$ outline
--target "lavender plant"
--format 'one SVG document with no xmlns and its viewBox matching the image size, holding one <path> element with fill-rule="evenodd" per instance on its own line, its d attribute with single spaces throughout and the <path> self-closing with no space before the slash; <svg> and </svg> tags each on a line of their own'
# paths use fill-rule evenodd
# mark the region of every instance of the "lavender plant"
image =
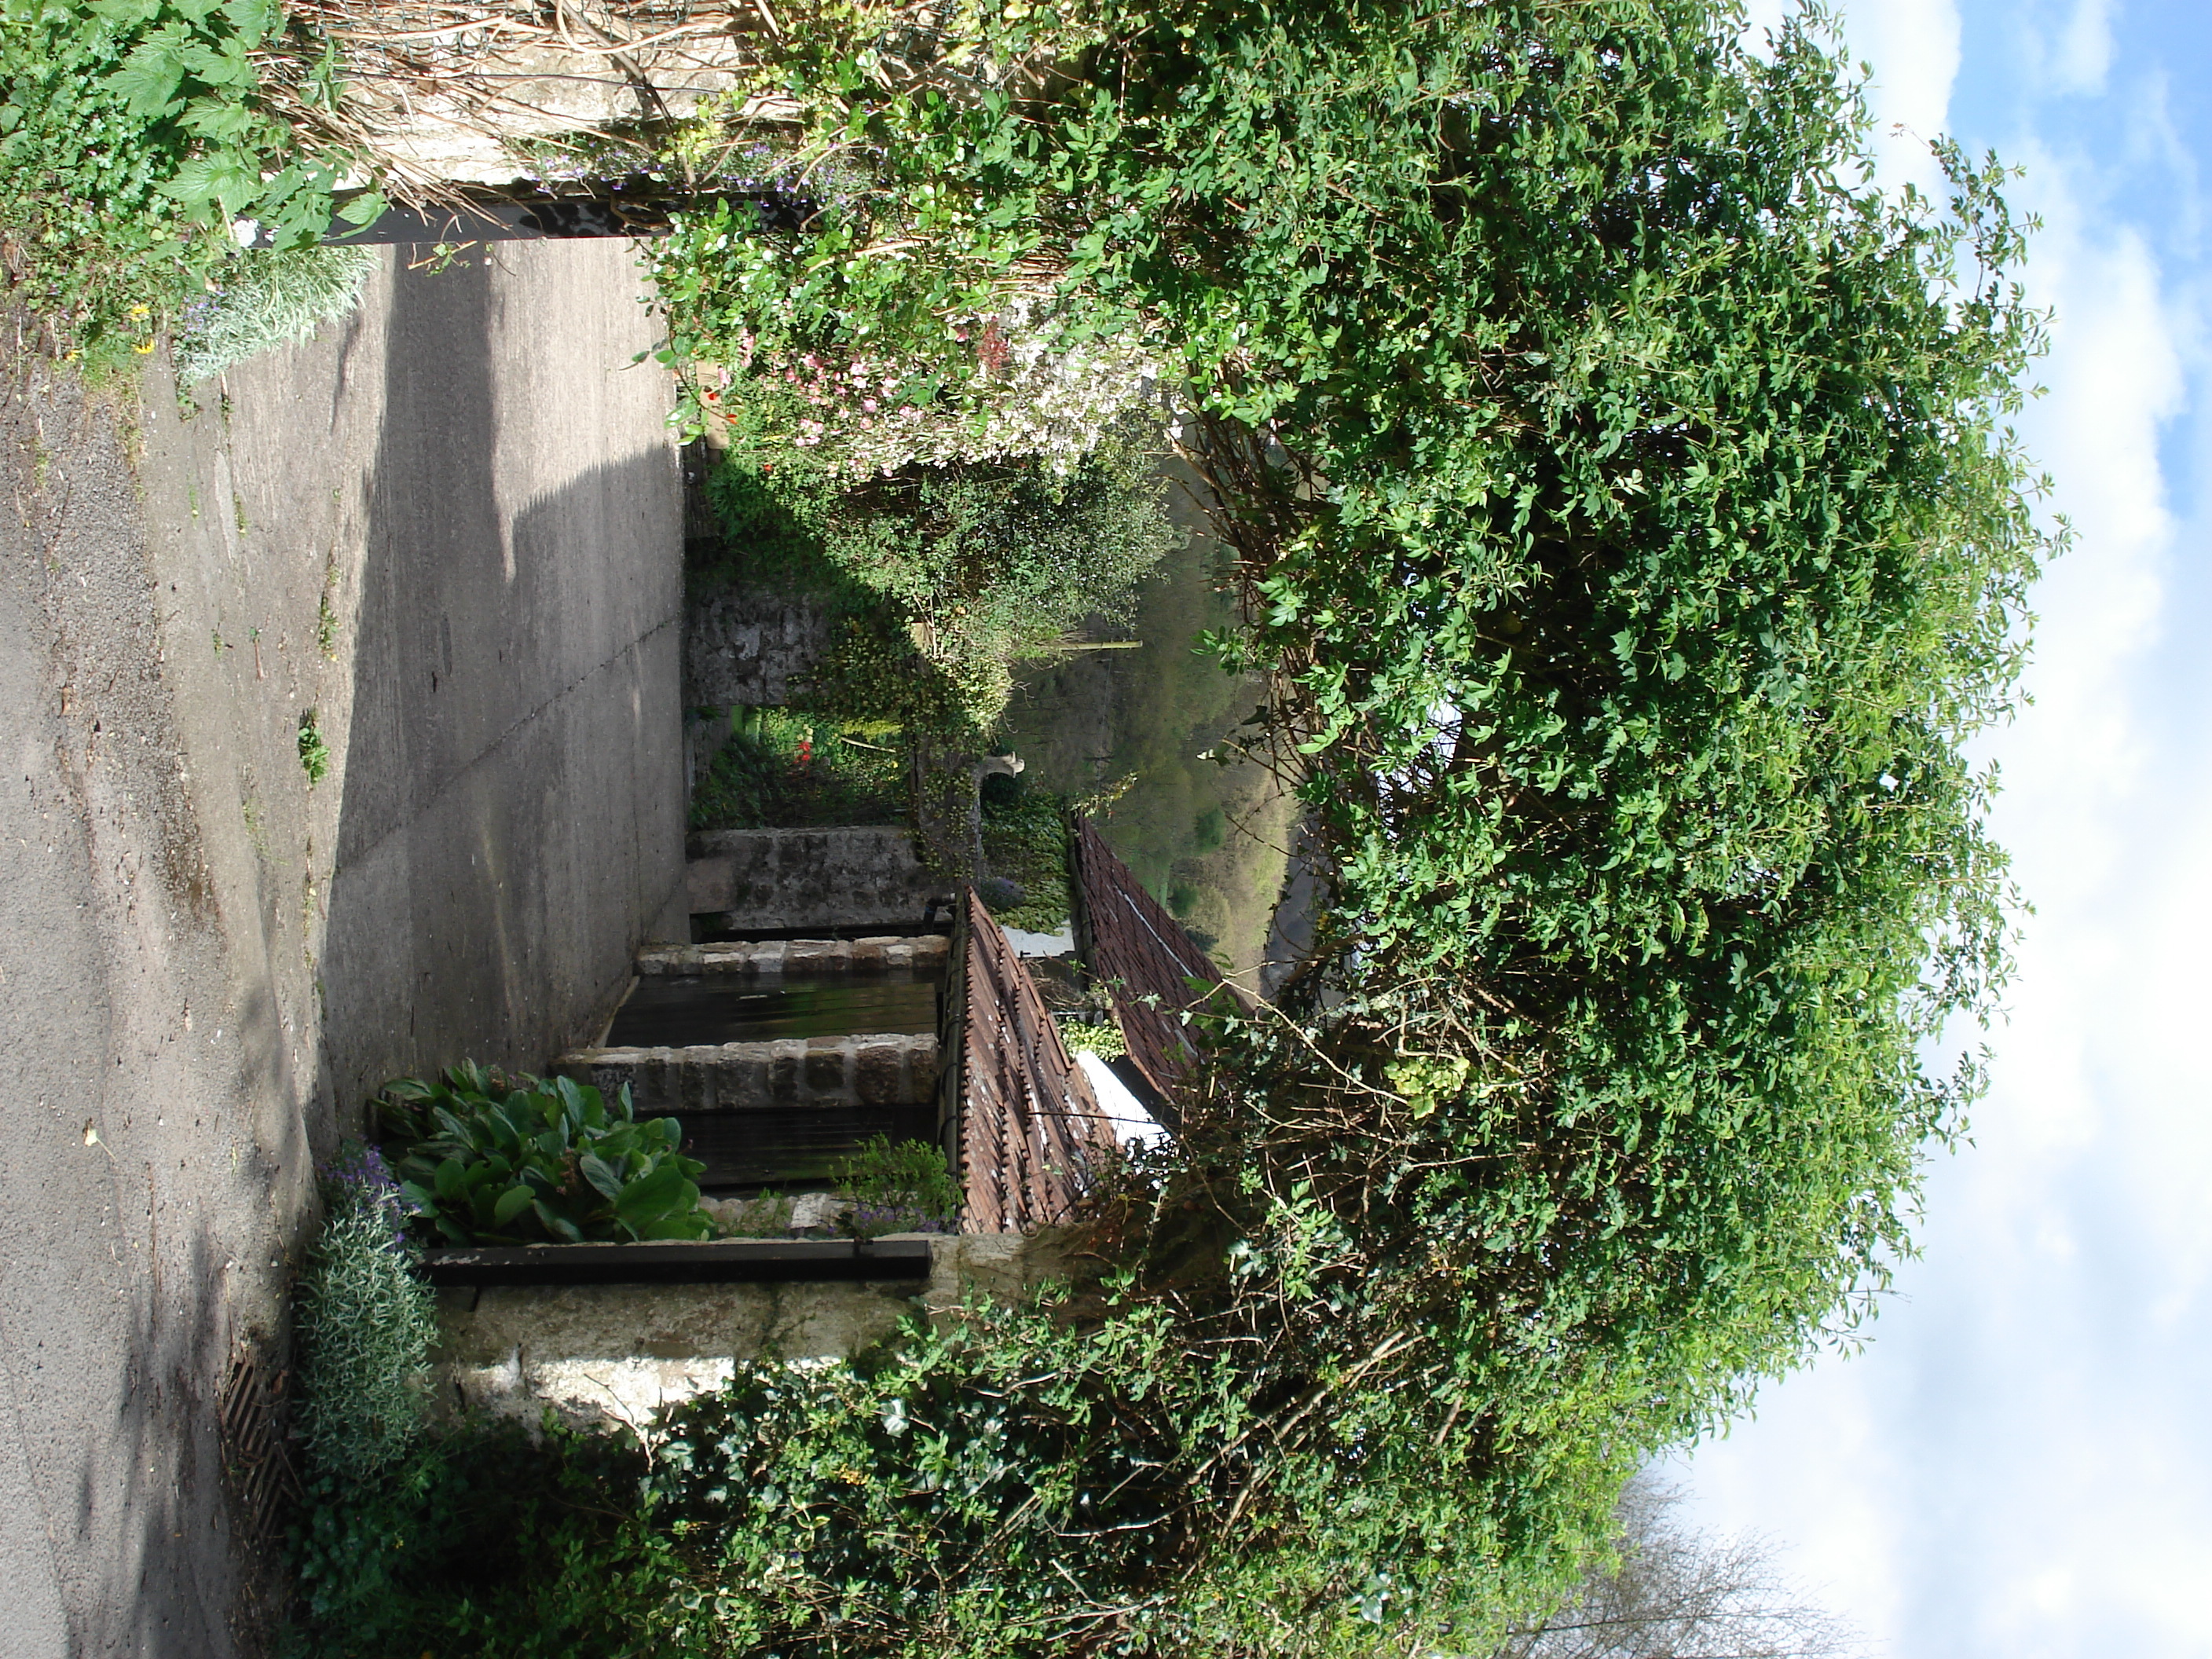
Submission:
<svg viewBox="0 0 2212 1659">
<path fill-rule="evenodd" d="M 424 1400 L 422 1384 L 435 1331 L 431 1292 L 414 1272 L 413 1254 L 406 1238 L 407 1209 L 398 1183 L 376 1148 L 351 1145 L 319 1172 L 325 1216 L 299 1285 L 295 1318 L 300 1430 L 311 1461 L 323 1473 L 371 1474 L 392 1466 L 410 1449 L 420 1431 Z"/>
</svg>

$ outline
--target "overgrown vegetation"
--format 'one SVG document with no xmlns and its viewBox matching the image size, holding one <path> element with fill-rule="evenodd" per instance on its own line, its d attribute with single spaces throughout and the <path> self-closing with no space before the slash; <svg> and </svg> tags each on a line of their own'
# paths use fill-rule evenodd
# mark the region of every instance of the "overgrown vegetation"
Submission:
<svg viewBox="0 0 2212 1659">
<path fill-rule="evenodd" d="M 957 1225 L 966 1196 L 947 1165 L 943 1151 L 933 1142 L 895 1141 L 880 1135 L 871 1138 L 832 1168 L 831 1184 L 855 1201 L 846 1226 L 855 1237 L 866 1237 L 896 1232 L 951 1231 Z"/>
<path fill-rule="evenodd" d="M 731 438 L 723 509 L 858 593 L 817 713 L 973 736 L 998 715 L 1007 661 L 1054 641 L 1154 543 L 1107 437 L 1167 389 L 1243 608 L 1218 655 L 1267 688 L 1246 744 L 1297 793 L 1328 884 L 1317 951 L 1275 1007 L 1200 1018 L 1212 1055 L 1170 1147 L 1135 1156 L 1095 1198 L 1077 1257 L 1116 1271 L 1040 1308 L 978 1309 L 844 1364 L 744 1367 L 729 1390 L 673 1415 L 649 1465 L 561 1440 L 536 1461 L 466 1437 L 375 1501 L 392 1641 L 509 1653 L 539 1640 L 671 1652 L 1341 1654 L 1487 1650 L 1568 1600 L 1611 1540 L 1622 1480 L 1655 1449 L 1711 1431 L 1769 1377 L 1850 1329 L 1906 1251 L 1923 1158 L 1957 1134 L 1978 1077 L 1923 1061 L 1948 1019 L 1986 1014 L 2006 975 L 2005 871 L 1966 745 L 2009 708 L 2025 644 L 2025 589 L 2051 545 L 2030 516 L 2036 484 L 2006 427 L 2041 332 L 2007 275 L 2022 252 L 1996 168 L 1943 149 L 1950 200 L 1881 196 L 1860 175 L 1865 112 L 1810 15 L 1748 52 L 1738 10 L 1708 0 L 1156 6 L 979 7 L 933 29 L 904 12 L 819 8 L 778 37 L 805 129 L 787 173 L 823 181 L 807 214 L 702 213 L 653 255 L 696 417 Z M 465 1183 L 461 1135 L 415 1200 L 467 1237 L 564 1203 L 619 1207 L 580 1168 Z"/>
<path fill-rule="evenodd" d="M 806 142 L 848 178 L 811 218 L 754 229 L 706 216 L 659 252 L 676 349 L 718 370 L 726 399 L 763 410 L 781 362 L 867 354 L 909 395 L 989 426 L 1011 339 L 1145 360 L 1176 392 L 1250 627 L 1219 650 L 1269 688 L 1251 744 L 1297 788 L 1331 883 L 1319 949 L 1277 1012 L 1217 1022 L 1209 1090 L 1118 1243 L 1181 1354 L 1237 1354 L 1219 1383 L 1249 1416 L 1130 1530 L 1196 1583 L 1249 1571 L 1372 1624 L 1376 1644 L 1420 1645 L 1439 1596 L 1540 1597 L 1605 1531 L 1612 1493 L 1650 1449 L 1711 1429 L 1757 1386 L 1861 1317 L 1909 1237 L 1922 1159 L 1955 1134 L 1977 1075 L 1930 1073 L 1921 1054 L 1950 1017 L 1985 1012 L 2005 975 L 2004 873 L 1965 743 L 2008 709 L 2022 652 L 2025 587 L 2050 546 L 2029 515 L 2036 483 L 2004 426 L 2041 335 L 2006 275 L 2022 251 L 1994 168 L 1943 150 L 1952 199 L 1881 197 L 1859 177 L 1865 112 L 1810 18 L 1794 18 L 1755 56 L 1734 9 L 1698 0 L 1274 9 L 1230 1 L 1190 9 L 1100 4 L 967 17 L 982 38 L 945 70 L 1001 65 L 1005 83 L 965 94 L 915 89 L 950 38 L 885 40 L 826 14 L 794 30 L 793 74 L 839 90 Z M 1102 1561 L 1063 1607 L 1141 1645 L 1139 1601 Z"/>
<path fill-rule="evenodd" d="M 732 709 L 729 735 L 694 788 L 690 825 L 698 830 L 894 823 L 910 817 L 911 785 L 907 749 L 901 729 L 878 723 L 850 726 L 799 712 L 779 709 Z"/>
<path fill-rule="evenodd" d="M 321 324 L 349 314 L 358 303 L 361 289 L 377 260 L 367 248 L 310 246 L 289 249 L 258 249 L 243 252 L 210 278 L 216 291 L 184 307 L 173 355 L 179 386 L 190 387 L 265 350 L 307 339 Z"/>
<path fill-rule="evenodd" d="M 610 1106 L 598 1089 L 565 1079 L 500 1073 L 463 1062 L 431 1083 L 406 1078 L 387 1085 L 378 1104 L 383 1128 L 405 1148 L 397 1165 L 402 1196 L 422 1230 L 455 1245 L 704 1238 L 710 1230 L 695 1178 L 705 1165 L 681 1154 L 679 1124 L 672 1118 L 638 1120 L 626 1085 Z"/>
<path fill-rule="evenodd" d="M 262 97 L 262 64 L 276 54 L 298 58 L 300 95 L 327 97 L 306 36 L 294 34 L 276 0 L 0 0 L 0 215 L 11 273 L 69 350 L 109 366 L 151 350 L 159 332 L 207 290 L 240 281 L 235 226 L 247 237 L 264 231 L 278 249 L 304 248 L 331 223 L 331 191 L 347 158 L 297 142 L 293 126 L 268 112 Z"/>
<path fill-rule="evenodd" d="M 1164 487 L 1133 431 L 1103 434 L 1061 474 L 1033 455 L 906 465 L 857 480 L 755 434 L 719 465 L 709 483 L 729 544 L 744 559 L 747 575 L 781 574 L 842 598 L 856 612 L 808 701 L 848 720 L 893 720 L 975 741 L 994 728 L 1011 694 L 1012 664 L 1048 648 L 1090 616 L 1125 613 L 1136 583 L 1181 537 L 1164 507 Z"/>
<path fill-rule="evenodd" d="M 1071 876 L 1067 861 L 1066 800 L 1049 792 L 1024 786 L 1023 779 L 1000 775 L 983 778 L 980 802 L 983 864 L 991 874 L 1018 890 L 992 904 L 994 915 L 1002 925 L 1042 933 L 1056 932 L 1068 925 L 1072 911 Z"/>
</svg>

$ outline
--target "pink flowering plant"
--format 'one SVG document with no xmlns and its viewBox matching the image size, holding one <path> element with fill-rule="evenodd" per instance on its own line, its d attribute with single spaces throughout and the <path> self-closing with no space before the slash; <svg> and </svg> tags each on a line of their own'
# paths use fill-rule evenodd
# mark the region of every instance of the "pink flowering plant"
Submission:
<svg viewBox="0 0 2212 1659">
<path fill-rule="evenodd" d="M 905 467 L 1035 457 L 1063 478 L 1112 432 L 1136 419 L 1163 433 L 1169 423 L 1170 401 L 1158 363 L 1136 343 L 1080 341 L 1038 305 L 1019 299 L 991 317 L 949 322 L 937 352 L 765 349 L 751 329 L 738 331 L 735 362 L 690 365 L 678 422 L 692 431 L 713 432 L 769 461 L 778 449 L 800 450 L 830 472 L 853 478 L 890 476 Z"/>
</svg>

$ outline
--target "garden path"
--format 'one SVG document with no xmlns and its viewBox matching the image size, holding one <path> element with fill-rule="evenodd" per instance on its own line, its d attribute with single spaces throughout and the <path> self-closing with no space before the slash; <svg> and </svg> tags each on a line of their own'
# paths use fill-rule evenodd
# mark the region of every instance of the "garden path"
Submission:
<svg viewBox="0 0 2212 1659">
<path fill-rule="evenodd" d="M 434 273 L 383 268 L 353 319 L 233 371 L 186 419 L 157 371 L 139 402 L 97 399 L 23 347 L 11 315 L 0 322 L 0 690 L 9 768 L 0 780 L 0 1060 L 9 1105 L 0 1174 L 0 1654 L 219 1656 L 259 1650 L 269 1623 L 253 1557 L 224 1500 L 215 1401 L 234 1345 L 274 1334 L 319 1157 L 385 1077 L 462 1058 L 541 1064 L 611 1011 L 638 944 L 684 925 L 679 690 L 680 508 L 662 372 L 629 362 L 653 337 L 624 246 L 549 243 L 502 246 L 491 262 Z M 301 751 L 319 744 L 329 770 L 311 789 Z"/>
</svg>

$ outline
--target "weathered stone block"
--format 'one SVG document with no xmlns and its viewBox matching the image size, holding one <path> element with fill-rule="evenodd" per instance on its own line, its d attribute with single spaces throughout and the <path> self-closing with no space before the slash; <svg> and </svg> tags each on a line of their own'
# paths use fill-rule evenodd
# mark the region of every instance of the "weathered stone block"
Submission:
<svg viewBox="0 0 2212 1659">
<path fill-rule="evenodd" d="M 809 1040 L 805 1061 L 805 1082 L 809 1097 L 817 1099 L 848 1099 L 848 1039 L 834 1037 L 819 1037 Z"/>
<path fill-rule="evenodd" d="M 883 1105 L 907 1103 L 915 1098 L 908 1079 L 908 1052 L 904 1044 L 880 1041 L 862 1042 L 855 1054 L 854 1088 L 861 1104 Z"/>
</svg>

